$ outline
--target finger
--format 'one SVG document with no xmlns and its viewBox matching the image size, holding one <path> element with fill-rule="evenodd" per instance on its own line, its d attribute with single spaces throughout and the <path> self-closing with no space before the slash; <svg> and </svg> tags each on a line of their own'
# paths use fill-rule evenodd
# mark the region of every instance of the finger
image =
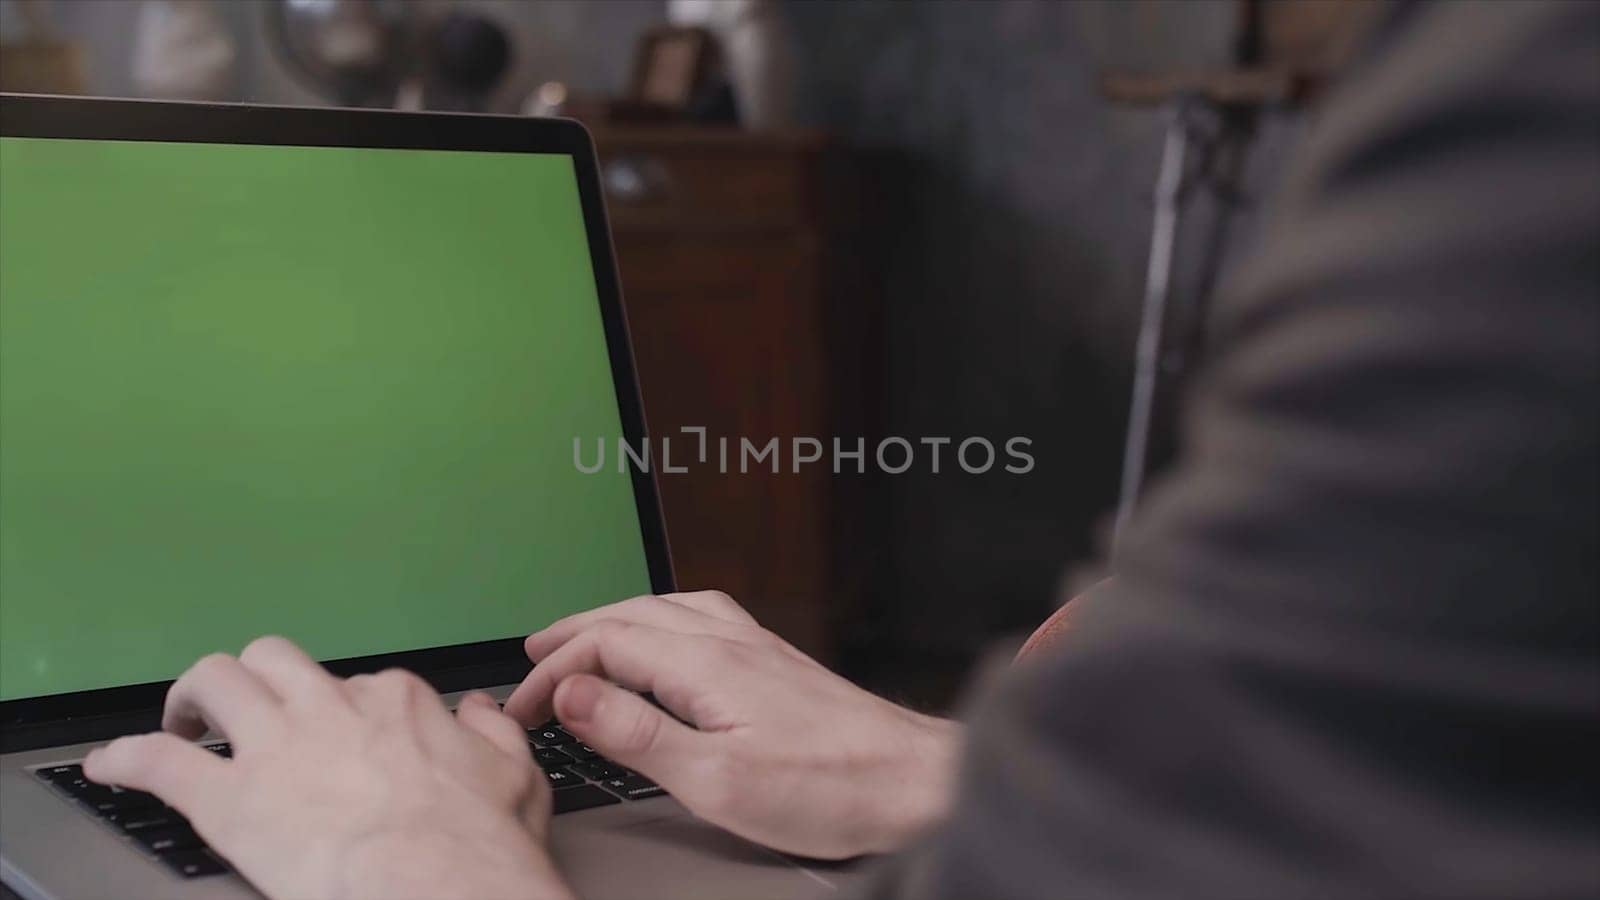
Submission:
<svg viewBox="0 0 1600 900">
<path fill-rule="evenodd" d="M 384 733 L 399 739 L 418 741 L 429 755 L 438 760 L 458 760 L 461 756 L 465 735 L 441 697 L 425 680 L 411 672 L 395 668 L 372 674 L 355 676 L 345 681 L 343 687 L 357 714 L 377 726 Z"/>
<path fill-rule="evenodd" d="M 687 634 L 705 634 L 781 652 L 808 665 L 823 668 L 820 664 L 779 637 L 763 628 L 727 594 L 719 590 L 642 596 L 563 618 L 545 629 L 530 635 L 523 644 L 529 659 L 536 662 L 543 659 L 583 630 L 603 621 L 620 621 L 651 626 Z"/>
<path fill-rule="evenodd" d="M 639 696 L 588 674 L 574 674 L 562 680 L 555 693 L 554 705 L 557 715 L 568 730 L 608 758 L 645 774 L 678 795 L 691 788 L 696 768 L 711 755 L 710 737 L 681 723 Z"/>
<path fill-rule="evenodd" d="M 239 654 L 239 663 L 256 674 L 265 684 L 286 701 L 324 701 L 344 697 L 339 690 L 337 680 L 293 642 L 278 636 L 264 636 L 253 641 Z"/>
<path fill-rule="evenodd" d="M 427 725 L 451 724 L 451 715 L 439 694 L 425 680 L 411 672 L 395 668 L 376 673 L 354 676 L 344 682 L 345 693 L 359 710 L 378 719 L 404 719 Z"/>
<path fill-rule="evenodd" d="M 602 621 L 618 621 L 649 626 L 689 634 L 711 634 L 738 639 L 740 630 L 724 619 L 714 617 L 686 605 L 670 601 L 667 597 L 641 596 L 568 616 L 529 636 L 523 645 L 530 660 L 540 661 L 578 634 Z"/>
<path fill-rule="evenodd" d="M 580 673 L 596 674 L 634 690 L 654 693 L 661 702 L 677 714 L 684 716 L 690 696 L 712 684 L 712 652 L 729 643 L 717 637 L 677 633 L 648 626 L 605 620 L 584 631 L 540 661 L 506 701 L 505 712 L 521 723 L 538 723 L 552 715 L 551 701 L 557 684 L 567 676 Z"/>
<path fill-rule="evenodd" d="M 600 675 L 635 690 L 675 692 L 665 685 L 686 686 L 691 680 L 686 673 L 699 670 L 703 661 L 685 647 L 697 641 L 712 639 L 616 620 L 601 620 L 581 632 L 542 659 L 506 701 L 506 712 L 519 722 L 538 723 L 553 715 L 553 693 L 563 677 L 580 672 Z"/>
<path fill-rule="evenodd" d="M 501 712 L 496 702 L 485 693 L 475 692 L 462 697 L 456 712 L 456 722 L 486 739 L 495 747 L 517 761 L 527 763 L 530 759 L 527 735 L 522 726 Z"/>
<path fill-rule="evenodd" d="M 525 826 L 541 845 L 546 844 L 553 805 L 552 790 L 543 774 L 543 770 L 538 770 L 538 774 L 533 775 L 531 789 L 525 794 L 517 810 L 519 817 Z"/>
<path fill-rule="evenodd" d="M 710 590 L 704 591 L 670 593 L 661 595 L 661 599 L 693 609 L 702 613 L 731 623 L 745 625 L 758 625 L 757 620 L 728 594 L 721 591 Z"/>
<path fill-rule="evenodd" d="M 211 806 L 231 802 L 225 783 L 229 774 L 228 763 L 216 755 L 173 734 L 156 732 L 120 738 L 90 752 L 83 762 L 85 776 L 94 781 L 153 793 L 191 819 L 207 819 Z"/>
<path fill-rule="evenodd" d="M 179 677 L 168 691 L 162 721 L 162 729 L 191 739 L 200 737 L 210 727 L 235 742 L 247 744 L 280 729 L 282 720 L 282 700 L 256 675 L 231 656 L 219 653 L 205 656 Z"/>
</svg>

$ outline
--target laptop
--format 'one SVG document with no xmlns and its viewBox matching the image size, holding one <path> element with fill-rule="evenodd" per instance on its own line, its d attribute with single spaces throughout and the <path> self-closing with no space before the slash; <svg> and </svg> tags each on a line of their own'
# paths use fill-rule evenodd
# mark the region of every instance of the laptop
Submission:
<svg viewBox="0 0 1600 900">
<path fill-rule="evenodd" d="M 0 878 L 21 898 L 222 898 L 255 893 L 176 813 L 148 796 L 87 783 L 76 763 L 98 742 L 155 728 L 169 681 L 207 651 L 235 652 L 260 633 L 288 635 L 340 676 L 398 666 L 422 674 L 450 699 L 470 688 L 505 696 L 528 670 L 520 638 L 561 616 L 634 595 L 672 590 L 673 579 L 652 476 L 630 467 L 584 473 L 574 463 L 574 441 L 639 442 L 646 436 L 591 140 L 576 122 L 525 118 L 0 95 Z M 841 887 L 854 870 L 789 860 L 699 821 L 645 777 L 611 763 L 551 722 L 529 731 L 530 750 L 554 788 L 553 854 L 582 898 L 810 897 Z"/>
</svg>

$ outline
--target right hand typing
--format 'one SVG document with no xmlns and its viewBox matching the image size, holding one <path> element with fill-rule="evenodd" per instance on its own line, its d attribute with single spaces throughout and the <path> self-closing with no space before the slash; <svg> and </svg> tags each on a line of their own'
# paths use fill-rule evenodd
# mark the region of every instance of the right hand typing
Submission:
<svg viewBox="0 0 1600 900">
<path fill-rule="evenodd" d="M 508 700 L 504 711 L 528 726 L 555 714 L 572 733 L 606 756 L 657 781 L 700 817 L 776 850 L 819 858 L 842 858 L 897 849 L 945 814 L 950 800 L 961 733 L 957 724 L 916 713 L 870 694 L 833 673 L 765 629 L 724 593 L 701 592 L 640 597 L 565 618 L 528 637 L 525 647 L 536 667 Z M 672 716 L 630 691 L 652 692 Z"/>
</svg>

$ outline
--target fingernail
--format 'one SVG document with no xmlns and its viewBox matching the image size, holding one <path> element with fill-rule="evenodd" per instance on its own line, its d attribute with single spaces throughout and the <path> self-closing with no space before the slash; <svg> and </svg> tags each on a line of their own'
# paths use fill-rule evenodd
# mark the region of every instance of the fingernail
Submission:
<svg viewBox="0 0 1600 900">
<path fill-rule="evenodd" d="M 578 675 L 567 678 L 560 686 L 557 693 L 557 715 L 560 720 L 569 723 L 587 722 L 592 719 L 601 697 L 602 688 L 598 680 L 590 676 Z"/>
</svg>

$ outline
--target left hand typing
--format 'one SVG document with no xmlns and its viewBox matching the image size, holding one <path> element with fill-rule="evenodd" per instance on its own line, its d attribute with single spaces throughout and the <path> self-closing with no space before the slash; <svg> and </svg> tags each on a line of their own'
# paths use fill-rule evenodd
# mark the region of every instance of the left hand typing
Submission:
<svg viewBox="0 0 1600 900">
<path fill-rule="evenodd" d="M 338 680 L 289 641 L 269 636 L 254 641 L 236 658 L 221 654 L 204 657 L 176 681 L 167 697 L 161 732 L 122 738 L 91 753 L 83 764 L 88 778 L 154 793 L 187 817 L 199 835 L 259 889 L 273 898 L 332 900 L 347 898 L 571 898 L 544 850 L 550 795 L 532 761 L 523 729 L 503 714 L 486 694 L 467 695 L 453 717 L 434 690 L 417 676 L 399 670 Z M 210 727 L 233 742 L 233 759 L 223 759 L 190 742 Z"/>
</svg>

